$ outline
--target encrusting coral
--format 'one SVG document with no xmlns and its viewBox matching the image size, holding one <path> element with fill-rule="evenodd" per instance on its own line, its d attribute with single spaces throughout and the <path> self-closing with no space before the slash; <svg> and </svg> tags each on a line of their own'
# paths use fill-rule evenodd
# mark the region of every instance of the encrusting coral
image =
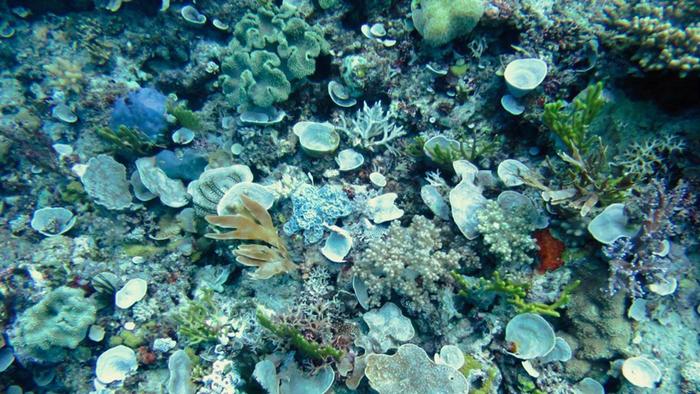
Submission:
<svg viewBox="0 0 700 394">
<path fill-rule="evenodd" d="M 239 245 L 235 250 L 236 260 L 241 264 L 258 268 L 250 275 L 255 279 L 267 279 L 275 275 L 295 270 L 297 266 L 292 260 L 284 241 L 280 238 L 269 214 L 260 204 L 242 194 L 241 199 L 243 203 L 243 212 L 235 215 L 227 215 L 223 216 L 209 215 L 204 218 L 211 224 L 234 230 L 222 233 L 207 233 L 206 237 L 219 240 L 245 240 L 260 241 L 268 245 L 250 243 Z"/>
</svg>

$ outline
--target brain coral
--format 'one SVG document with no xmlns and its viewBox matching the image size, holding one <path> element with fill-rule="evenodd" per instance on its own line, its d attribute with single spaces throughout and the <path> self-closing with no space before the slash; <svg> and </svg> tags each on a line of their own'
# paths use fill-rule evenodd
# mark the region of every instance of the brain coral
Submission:
<svg viewBox="0 0 700 394">
<path fill-rule="evenodd" d="M 28 309 L 19 316 L 11 341 L 16 353 L 19 357 L 33 361 L 46 362 L 51 363 L 60 361 L 66 357 L 68 349 L 75 349 L 86 335 L 89 326 L 95 322 L 96 316 L 96 308 L 93 303 L 86 299 L 82 290 L 68 287 L 60 287 L 47 294 L 40 302 Z"/>
<path fill-rule="evenodd" d="M 240 106 L 241 111 L 252 106 L 266 108 L 286 100 L 294 87 L 293 83 L 301 81 L 315 71 L 317 56 L 328 51 L 328 45 L 319 29 L 310 26 L 302 19 L 293 15 L 292 11 L 260 8 L 256 13 L 246 13 L 235 26 L 234 37 L 229 44 L 227 53 L 223 56 L 221 85 L 224 93 L 233 105 Z"/>
</svg>

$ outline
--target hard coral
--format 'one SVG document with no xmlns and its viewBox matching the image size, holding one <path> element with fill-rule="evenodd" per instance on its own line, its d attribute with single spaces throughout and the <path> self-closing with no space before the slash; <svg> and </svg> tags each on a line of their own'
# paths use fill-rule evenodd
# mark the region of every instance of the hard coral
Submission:
<svg viewBox="0 0 700 394">
<path fill-rule="evenodd" d="M 447 43 L 458 37 L 469 33 L 474 28 L 484 12 L 484 8 L 481 0 L 413 0 L 411 5 L 413 22 L 419 32 L 427 43 L 432 46 L 439 46 Z"/>
<path fill-rule="evenodd" d="M 534 236 L 539 248 L 538 252 L 540 259 L 540 264 L 537 268 L 538 272 L 543 273 L 549 271 L 554 271 L 563 265 L 562 255 L 565 249 L 564 243 L 558 239 L 553 237 L 548 229 L 535 231 Z"/>
<path fill-rule="evenodd" d="M 208 233 L 205 237 L 221 240 L 250 240 L 263 242 L 268 245 L 254 244 L 241 244 L 235 250 L 236 260 L 243 265 L 257 267 L 256 271 L 250 275 L 255 279 L 267 279 L 275 275 L 295 270 L 297 266 L 291 259 L 284 241 L 280 238 L 269 214 L 260 204 L 244 195 L 240 195 L 244 208 L 244 212 L 240 214 L 221 216 L 209 215 L 205 217 L 209 223 L 234 230 L 223 233 Z"/>
</svg>

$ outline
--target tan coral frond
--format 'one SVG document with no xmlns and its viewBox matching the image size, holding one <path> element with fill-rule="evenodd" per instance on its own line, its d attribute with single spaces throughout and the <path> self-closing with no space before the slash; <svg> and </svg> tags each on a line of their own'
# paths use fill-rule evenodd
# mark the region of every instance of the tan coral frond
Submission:
<svg viewBox="0 0 700 394">
<path fill-rule="evenodd" d="M 269 245 L 254 244 L 252 243 L 239 245 L 234 252 L 238 262 L 244 265 L 258 268 L 250 275 L 256 279 L 265 279 L 278 274 L 292 271 L 298 267 L 292 262 L 284 242 L 279 236 L 270 216 L 266 209 L 258 203 L 242 194 L 243 212 L 238 214 L 221 216 L 211 215 L 205 217 L 208 223 L 233 230 L 222 233 L 207 233 L 206 237 L 219 240 L 247 240 L 264 242 Z"/>
</svg>

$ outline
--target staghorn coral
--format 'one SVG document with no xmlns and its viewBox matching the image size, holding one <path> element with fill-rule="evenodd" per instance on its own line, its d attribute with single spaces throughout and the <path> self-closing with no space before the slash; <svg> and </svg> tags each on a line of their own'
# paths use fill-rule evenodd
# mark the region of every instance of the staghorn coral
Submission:
<svg viewBox="0 0 700 394">
<path fill-rule="evenodd" d="M 204 218 L 211 224 L 234 230 L 223 233 L 207 233 L 206 237 L 219 240 L 249 240 L 262 242 L 268 245 L 248 243 L 239 245 L 235 250 L 236 261 L 244 265 L 258 268 L 250 276 L 255 279 L 267 279 L 275 275 L 292 271 L 298 266 L 292 261 L 284 241 L 280 238 L 269 214 L 261 205 L 244 195 L 240 195 L 244 208 L 241 214 L 223 216 L 209 215 Z"/>
<path fill-rule="evenodd" d="M 678 1 L 660 0 L 614 0 L 611 5 L 604 9 L 605 15 L 604 22 L 609 28 L 603 32 L 603 38 L 607 40 L 610 46 L 623 51 L 633 51 L 632 60 L 636 60 L 645 71 L 670 70 L 678 72 L 682 78 L 689 74 L 697 74 L 700 69 L 700 4 L 695 0 L 682 0 Z"/>
<path fill-rule="evenodd" d="M 437 299 L 440 291 L 450 275 L 450 271 L 458 268 L 461 253 L 453 249 L 442 251 L 443 239 L 440 228 L 423 216 L 415 216 L 408 227 L 402 227 L 398 221 L 393 221 L 383 239 L 370 242 L 368 247 L 355 260 L 353 271 L 368 286 L 370 306 L 380 306 L 383 300 L 391 299 L 392 292 L 400 296 L 405 307 L 411 312 L 429 315 L 436 310 L 432 302 Z"/>
</svg>

